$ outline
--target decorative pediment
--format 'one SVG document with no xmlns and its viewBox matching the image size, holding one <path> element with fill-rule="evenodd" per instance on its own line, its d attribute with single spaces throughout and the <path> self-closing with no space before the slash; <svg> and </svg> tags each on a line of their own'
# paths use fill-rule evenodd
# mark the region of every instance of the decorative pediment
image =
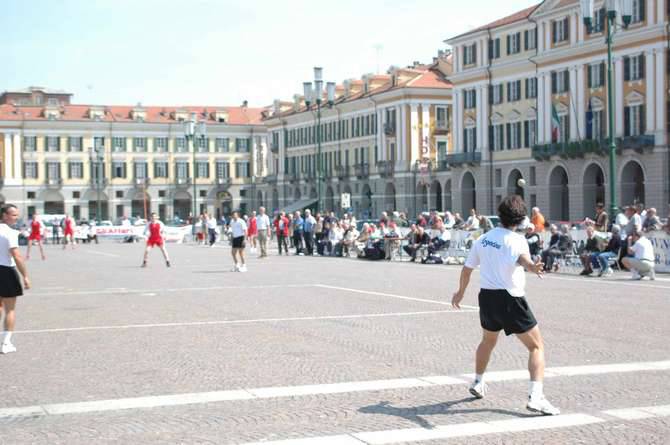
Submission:
<svg viewBox="0 0 670 445">
<path fill-rule="evenodd" d="M 531 17 L 534 17 L 548 14 L 561 5 L 564 0 L 545 0 L 531 15 Z M 577 1 L 574 5 L 578 5 Z"/>
<path fill-rule="evenodd" d="M 561 102 L 556 102 L 558 103 L 555 103 L 556 110 L 558 115 L 561 116 L 567 115 L 569 113 L 569 109 L 568 106 Z"/>
<path fill-rule="evenodd" d="M 499 124 L 503 123 L 504 119 L 503 115 L 501 113 L 495 112 L 497 113 L 493 113 L 491 119 L 492 124 Z"/>
<path fill-rule="evenodd" d="M 513 110 L 507 114 L 507 121 L 510 122 L 516 122 L 520 120 L 521 119 L 521 115 L 517 110 Z"/>
<path fill-rule="evenodd" d="M 465 128 L 471 128 L 476 126 L 476 122 L 475 121 L 472 117 L 468 116 L 464 121 L 464 124 Z"/>
<path fill-rule="evenodd" d="M 644 103 L 644 96 L 640 93 L 634 90 L 626 96 L 625 101 L 626 105 L 630 106 L 637 105 Z"/>
<path fill-rule="evenodd" d="M 593 111 L 599 111 L 603 110 L 605 105 L 603 100 L 596 96 L 594 96 L 590 98 L 591 107 Z"/>
<path fill-rule="evenodd" d="M 526 118 L 530 120 L 534 120 L 537 119 L 537 110 L 533 107 L 531 107 L 526 113 Z"/>
</svg>

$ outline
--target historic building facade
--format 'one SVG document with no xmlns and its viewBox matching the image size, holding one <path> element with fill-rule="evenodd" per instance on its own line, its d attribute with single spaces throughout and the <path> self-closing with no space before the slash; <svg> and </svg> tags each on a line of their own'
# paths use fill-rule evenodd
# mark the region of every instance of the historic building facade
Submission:
<svg viewBox="0 0 670 445">
<path fill-rule="evenodd" d="M 406 68 L 392 68 L 386 75 L 368 75 L 336 86 L 334 100 L 331 105 L 324 94 L 320 112 L 320 125 L 315 104 L 305 107 L 304 97 L 296 95 L 293 102 L 275 101 L 274 107 L 268 111 L 265 120 L 271 154 L 267 166 L 269 174 L 265 179 L 264 200 L 273 209 L 284 208 L 288 210 L 310 207 L 341 212 L 343 193 L 351 197 L 348 209 L 360 217 L 378 216 L 381 211 L 399 210 L 411 213 L 450 205 L 448 195 L 443 189 L 447 172 L 447 158 L 452 150 L 451 127 L 451 85 L 445 77 L 451 69 L 449 60 L 443 54 L 430 65 L 415 64 Z M 323 164 L 323 180 L 318 179 L 318 143 L 320 139 Z M 319 180 L 321 184 L 321 197 L 319 201 Z"/>
<path fill-rule="evenodd" d="M 578 0 L 547 0 L 536 6 L 448 40 L 454 55 L 454 71 L 448 78 L 453 82 L 455 151 L 482 161 L 453 170 L 455 209 L 476 208 L 491 213 L 502 197 L 511 192 L 523 193 L 530 204 L 540 206 L 551 220 L 577 220 L 592 214 L 596 201 L 609 202 L 609 163 L 606 140 L 608 117 L 604 1 L 595 1 L 596 13 L 592 30 L 585 29 Z M 617 31 L 614 41 L 614 100 L 615 130 L 618 148 L 616 178 L 619 205 L 642 202 L 668 212 L 670 163 L 668 151 L 668 2 L 664 0 L 635 0 L 631 26 Z M 516 185 L 521 177 L 527 184 L 523 190 Z"/>
<path fill-rule="evenodd" d="M 69 103 L 69 93 L 62 94 L 60 100 L 42 100 L 36 105 L 35 96 L 44 93 L 27 90 L 4 93 L 5 103 L 0 104 L 0 202 L 12 202 L 22 207 L 25 216 L 35 211 L 58 214 L 69 213 L 78 219 L 95 218 L 100 207 L 102 219 L 114 219 L 124 216 L 141 216 L 154 210 L 165 220 L 175 217 L 186 218 L 192 213 L 194 194 L 199 211 L 207 210 L 215 215 L 256 206 L 256 183 L 267 173 L 263 168 L 267 154 L 266 131 L 260 119 L 262 109 L 246 107 L 167 107 L 74 105 Z M 191 144 L 185 137 L 184 122 L 193 117 L 206 124 L 206 137 L 197 137 Z"/>
</svg>

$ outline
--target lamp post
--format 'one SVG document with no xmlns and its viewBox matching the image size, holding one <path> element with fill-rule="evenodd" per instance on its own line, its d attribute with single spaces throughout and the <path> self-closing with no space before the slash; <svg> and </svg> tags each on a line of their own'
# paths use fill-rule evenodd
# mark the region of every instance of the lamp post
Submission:
<svg viewBox="0 0 670 445">
<path fill-rule="evenodd" d="M 317 201 L 315 213 L 321 211 L 322 181 L 324 180 L 323 173 L 321 146 L 321 108 L 323 100 L 323 82 L 322 75 L 323 69 L 320 67 L 314 67 L 314 89 L 311 82 L 303 82 L 305 103 L 308 110 L 314 102 L 316 105 L 316 117 L 317 121 L 316 130 L 317 152 Z M 327 105 L 329 108 L 333 106 L 335 97 L 335 82 L 327 82 Z"/>
<path fill-rule="evenodd" d="M 633 4 L 631 0 L 606 0 L 604 7 L 606 8 L 605 18 L 606 20 L 606 27 L 605 31 L 608 57 L 607 64 L 608 115 L 609 137 L 609 177 L 610 199 L 610 217 L 614 218 L 618 211 L 616 187 L 615 174 L 616 176 L 616 149 L 615 134 L 612 71 L 612 53 L 613 39 L 616 31 L 622 27 L 627 28 L 631 21 Z M 594 2 L 593 0 L 580 0 L 584 24 L 588 30 L 592 29 Z M 620 14 L 622 19 L 621 25 L 616 20 L 618 14 Z"/>
<path fill-rule="evenodd" d="M 188 145 L 192 146 L 193 180 L 193 193 L 192 230 L 192 234 L 195 241 L 196 225 L 197 203 L 197 188 L 196 179 L 197 175 L 196 152 L 196 140 L 204 140 L 206 137 L 206 123 L 203 121 L 198 122 L 196 113 L 192 112 L 189 120 L 184 122 L 184 133 Z"/>
<path fill-rule="evenodd" d="M 97 202 L 96 200 L 97 208 L 96 221 L 99 226 L 101 219 L 101 199 L 102 177 L 102 167 L 104 160 L 104 147 L 100 146 L 100 147 L 89 148 L 89 156 L 91 164 L 91 170 L 97 195 Z"/>
</svg>

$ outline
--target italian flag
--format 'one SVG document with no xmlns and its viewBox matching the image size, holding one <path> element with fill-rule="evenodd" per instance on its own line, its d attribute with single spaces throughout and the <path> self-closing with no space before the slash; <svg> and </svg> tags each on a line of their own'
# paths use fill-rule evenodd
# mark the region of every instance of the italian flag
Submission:
<svg viewBox="0 0 670 445">
<path fill-rule="evenodd" d="M 556 143 L 559 141 L 560 131 L 560 120 L 554 103 L 552 103 L 552 111 L 551 126 L 552 142 Z"/>
</svg>

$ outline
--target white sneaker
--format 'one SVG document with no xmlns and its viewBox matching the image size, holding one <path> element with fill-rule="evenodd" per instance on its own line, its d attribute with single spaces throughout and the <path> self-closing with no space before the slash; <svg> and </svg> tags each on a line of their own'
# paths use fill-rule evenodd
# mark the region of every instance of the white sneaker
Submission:
<svg viewBox="0 0 670 445">
<path fill-rule="evenodd" d="M 614 272 L 612 268 L 608 268 L 604 271 L 603 275 L 604 277 L 608 277 L 612 275 L 613 275 Z"/>
<path fill-rule="evenodd" d="M 472 395 L 478 399 L 480 399 L 484 398 L 488 390 L 488 386 L 483 382 L 475 381 L 470 385 L 469 391 Z"/>
<path fill-rule="evenodd" d="M 239 272 L 240 270 L 240 268 L 238 264 L 235 264 L 233 268 L 230 270 L 233 272 Z"/>
<path fill-rule="evenodd" d="M 543 396 L 532 398 L 529 395 L 529 400 L 527 404 L 527 408 L 529 411 L 539 413 L 543 415 L 560 415 L 560 410 L 552 405 L 547 399 Z"/>
<path fill-rule="evenodd" d="M 240 272 L 247 272 L 247 269 L 246 264 L 244 264 L 240 266 L 238 270 Z"/>
<path fill-rule="evenodd" d="M 642 276 L 637 271 L 633 271 L 632 273 L 631 280 L 641 280 L 642 278 Z"/>
<path fill-rule="evenodd" d="M 4 343 L 0 348 L 0 354 L 7 354 L 12 353 L 17 351 L 16 347 L 11 343 Z"/>
</svg>

